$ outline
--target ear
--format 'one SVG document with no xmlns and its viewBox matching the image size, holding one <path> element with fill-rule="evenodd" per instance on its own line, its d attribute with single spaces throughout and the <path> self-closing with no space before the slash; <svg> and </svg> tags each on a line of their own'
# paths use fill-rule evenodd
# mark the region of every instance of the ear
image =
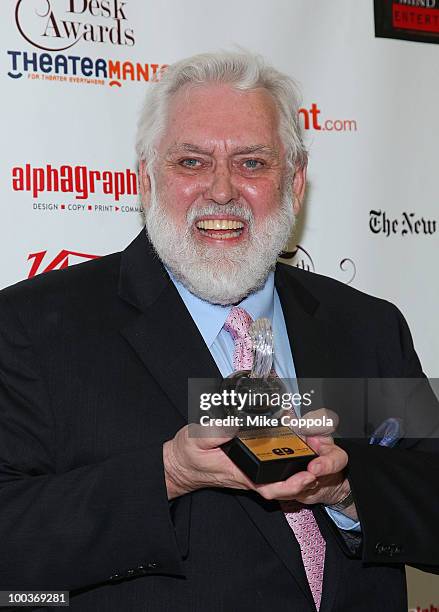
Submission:
<svg viewBox="0 0 439 612">
<path fill-rule="evenodd" d="M 147 170 L 147 165 L 145 160 L 141 160 L 139 163 L 139 185 L 142 203 L 144 207 L 148 206 L 150 201 L 151 187 L 151 182 L 150 177 Z"/>
<path fill-rule="evenodd" d="M 303 166 L 297 167 L 294 175 L 293 182 L 293 187 L 294 201 L 293 206 L 294 214 L 297 215 L 300 211 L 304 197 L 306 186 L 306 182 L 307 166 L 305 163 Z"/>
</svg>

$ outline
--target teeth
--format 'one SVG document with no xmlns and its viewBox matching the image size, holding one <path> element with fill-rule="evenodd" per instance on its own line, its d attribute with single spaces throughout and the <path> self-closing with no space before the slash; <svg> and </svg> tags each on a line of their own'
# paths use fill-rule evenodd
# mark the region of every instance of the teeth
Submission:
<svg viewBox="0 0 439 612">
<path fill-rule="evenodd" d="M 226 239 L 239 237 L 242 233 L 238 230 L 231 232 L 214 233 L 209 233 L 209 230 L 201 230 L 203 233 L 211 237 L 215 237 L 213 238 L 218 239 L 224 240 Z"/>
<path fill-rule="evenodd" d="M 197 221 L 196 225 L 199 229 L 212 230 L 221 230 L 240 229 L 244 227 L 243 223 L 239 221 L 230 220 L 222 219 L 211 219 L 207 220 Z"/>
</svg>

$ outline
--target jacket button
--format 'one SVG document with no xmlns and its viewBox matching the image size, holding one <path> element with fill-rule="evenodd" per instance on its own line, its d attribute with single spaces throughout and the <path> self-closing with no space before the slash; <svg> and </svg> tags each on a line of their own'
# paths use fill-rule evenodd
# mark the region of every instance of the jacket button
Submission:
<svg viewBox="0 0 439 612">
<path fill-rule="evenodd" d="M 132 577 L 136 574 L 135 573 L 134 569 L 129 569 L 127 572 L 127 577 Z"/>
<path fill-rule="evenodd" d="M 158 568 L 158 563 L 154 562 L 148 562 L 147 564 L 147 568 L 151 570 L 154 569 Z"/>
<path fill-rule="evenodd" d="M 389 545 L 390 551 L 389 549 L 389 553 L 392 557 L 393 554 L 397 554 L 401 553 L 402 549 L 399 545 L 393 543 Z"/>
<path fill-rule="evenodd" d="M 119 574 L 116 573 L 110 577 L 109 580 L 113 582 L 114 582 L 118 581 L 122 579 L 122 576 Z"/>
<path fill-rule="evenodd" d="M 394 543 L 385 544 L 383 543 L 377 543 L 375 547 L 375 549 L 376 553 L 380 555 L 385 554 L 392 556 L 396 554 L 400 554 L 402 552 L 403 548 L 400 546 Z"/>
</svg>

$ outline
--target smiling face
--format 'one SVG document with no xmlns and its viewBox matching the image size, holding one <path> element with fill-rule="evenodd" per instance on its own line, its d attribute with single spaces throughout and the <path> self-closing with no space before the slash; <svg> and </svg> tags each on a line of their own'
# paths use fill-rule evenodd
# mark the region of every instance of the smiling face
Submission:
<svg viewBox="0 0 439 612">
<path fill-rule="evenodd" d="M 284 146 L 279 135 L 278 114 L 274 100 L 266 90 L 238 91 L 226 84 L 210 84 L 199 86 L 185 86 L 176 93 L 170 102 L 166 130 L 158 145 L 153 180 L 148 175 L 144 163 L 140 166 L 142 195 L 148 233 L 159 255 L 172 272 L 200 297 L 219 303 L 230 303 L 259 287 L 273 265 L 291 230 L 293 213 L 298 211 L 304 188 L 304 169 L 296 171 L 294 178 L 289 179 Z M 262 270 L 253 276 L 254 287 L 231 288 L 224 296 L 208 295 L 187 276 L 210 276 L 210 284 L 220 280 L 223 294 L 232 273 L 237 275 L 239 267 L 251 272 L 255 256 Z M 179 262 L 169 251 L 171 242 Z"/>
</svg>

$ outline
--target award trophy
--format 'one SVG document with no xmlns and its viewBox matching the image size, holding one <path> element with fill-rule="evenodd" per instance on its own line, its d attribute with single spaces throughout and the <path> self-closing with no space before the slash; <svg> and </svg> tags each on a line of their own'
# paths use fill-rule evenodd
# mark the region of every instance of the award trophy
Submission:
<svg viewBox="0 0 439 612">
<path fill-rule="evenodd" d="M 285 386 L 272 370 L 274 350 L 272 329 L 268 319 L 258 319 L 251 325 L 250 334 L 253 345 L 253 367 L 251 371 L 247 370 L 235 372 L 225 379 L 221 388 L 229 393 L 234 392 L 249 399 L 239 412 L 239 421 L 241 425 L 236 436 L 221 447 L 228 456 L 254 483 L 259 484 L 281 481 L 298 472 L 304 470 L 310 461 L 318 455 L 289 427 L 281 425 L 281 416 L 288 416 L 288 412 L 272 401 L 273 394 L 280 395 L 286 392 Z M 237 417 L 237 411 L 228 410 L 229 415 Z M 250 401 L 250 398 L 257 398 L 257 401 Z M 289 416 L 296 416 L 292 412 Z"/>
</svg>

